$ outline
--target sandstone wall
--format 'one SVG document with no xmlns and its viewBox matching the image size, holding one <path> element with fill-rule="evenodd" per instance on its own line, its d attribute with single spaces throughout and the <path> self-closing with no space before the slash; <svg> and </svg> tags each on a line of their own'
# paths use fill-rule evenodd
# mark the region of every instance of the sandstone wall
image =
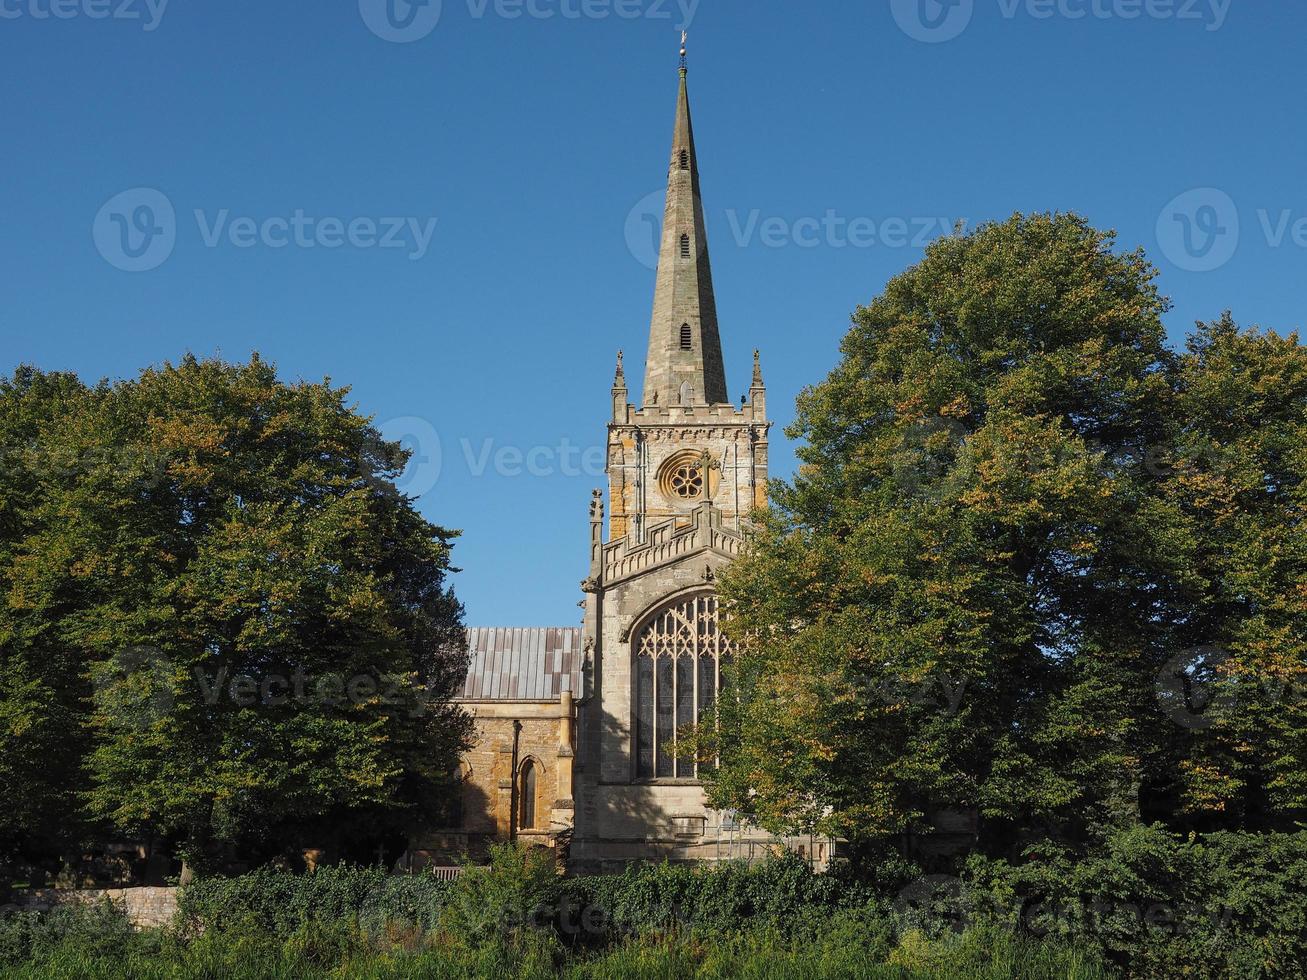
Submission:
<svg viewBox="0 0 1307 980">
<path fill-rule="evenodd" d="M 44 911 L 63 905 L 75 904 L 92 905 L 106 899 L 123 909 L 130 921 L 138 928 L 167 926 L 172 923 L 178 908 L 178 889 L 174 887 L 138 887 L 136 888 L 75 890 L 55 889 L 36 889 L 15 892 L 15 904 L 20 908 L 38 911 Z"/>
</svg>

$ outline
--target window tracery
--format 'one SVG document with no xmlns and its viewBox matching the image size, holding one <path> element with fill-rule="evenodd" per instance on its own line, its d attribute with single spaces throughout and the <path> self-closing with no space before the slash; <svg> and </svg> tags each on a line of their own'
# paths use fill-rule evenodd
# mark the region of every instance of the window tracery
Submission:
<svg viewBox="0 0 1307 980">
<path fill-rule="evenodd" d="M 695 760 L 677 757 L 679 733 L 687 726 L 694 725 L 711 711 L 719 692 L 722 665 L 729 662 L 733 652 L 731 641 L 721 632 L 717 597 L 709 593 L 675 601 L 654 615 L 635 636 L 633 644 L 636 682 L 636 746 L 637 776 L 643 778 L 693 778 L 698 774 Z"/>
</svg>

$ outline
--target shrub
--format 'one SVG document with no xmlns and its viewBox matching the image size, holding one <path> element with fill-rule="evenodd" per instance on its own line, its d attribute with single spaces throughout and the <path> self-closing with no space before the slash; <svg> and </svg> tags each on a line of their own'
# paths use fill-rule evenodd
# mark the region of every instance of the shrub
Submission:
<svg viewBox="0 0 1307 980">
<path fill-rule="evenodd" d="M 135 932 L 110 904 L 0 918 L 0 971 L 4 976 L 257 977 L 570 977 L 1060 977 L 1095 980 L 1115 970 L 1128 976 L 1295 977 L 1307 961 L 1307 901 L 1298 884 L 1307 878 L 1307 833 L 1178 838 L 1159 828 L 1140 827 L 1115 833 L 1089 855 L 1046 844 L 1030 849 L 1021 863 L 972 856 L 960 878 L 944 879 L 942 891 L 890 902 L 885 883 L 900 873 L 877 865 L 873 884 L 859 884 L 846 875 L 815 875 L 797 859 L 704 868 L 664 864 L 632 867 L 618 875 L 563 880 L 550 851 L 507 845 L 494 848 L 490 867 L 469 869 L 452 885 L 427 875 L 391 876 L 369 869 L 324 868 L 303 877 L 266 869 L 240 878 L 197 880 L 182 895 L 183 928 L 175 934 Z"/>
<path fill-rule="evenodd" d="M 135 952 L 150 952 L 158 948 L 158 935 L 136 933 L 122 910 L 105 899 L 92 905 L 66 905 L 45 912 L 23 911 L 0 915 L 0 966 L 14 966 L 26 962 L 45 963 L 57 955 L 68 955 L 73 952 L 86 957 L 120 958 Z"/>
<path fill-rule="evenodd" d="M 783 926 L 792 930 L 825 926 L 835 910 L 863 906 L 869 897 L 863 890 L 831 876 L 814 874 L 802 860 L 790 856 L 755 865 L 732 863 L 712 868 L 665 864 L 631 866 L 619 875 L 570 880 L 566 896 L 566 922 L 585 922 L 585 908 L 602 913 L 589 919 L 602 922 L 605 934 L 659 932 L 688 929 L 708 933 L 721 933 L 759 927 Z"/>
<path fill-rule="evenodd" d="M 468 866 L 450 889 L 439 921 L 441 928 L 455 936 L 477 944 L 530 927 L 547 927 L 554 921 L 560 892 L 557 859 L 553 851 L 547 848 L 503 844 L 490 847 L 491 864 L 487 866 Z"/>
<path fill-rule="evenodd" d="M 391 876 L 379 868 L 323 867 L 303 876 L 267 867 L 237 878 L 199 878 L 181 891 L 178 917 L 189 932 L 213 929 L 229 931 L 248 926 L 285 939 L 310 926 L 342 926 L 360 929 L 374 937 L 396 929 L 429 930 L 435 926 L 450 886 L 431 875 Z"/>
<path fill-rule="evenodd" d="M 1094 946 L 1130 976 L 1246 977 L 1300 976 L 1307 959 L 1307 900 L 1300 883 L 1307 878 L 1307 833 L 1257 835 L 1225 833 L 1181 839 L 1156 826 L 1131 828 L 1112 835 L 1098 852 L 1080 856 L 1050 844 L 1030 849 L 1027 862 L 1016 865 L 973 857 L 968 866 L 964 902 L 971 917 L 1031 936 L 1071 940 Z"/>
</svg>

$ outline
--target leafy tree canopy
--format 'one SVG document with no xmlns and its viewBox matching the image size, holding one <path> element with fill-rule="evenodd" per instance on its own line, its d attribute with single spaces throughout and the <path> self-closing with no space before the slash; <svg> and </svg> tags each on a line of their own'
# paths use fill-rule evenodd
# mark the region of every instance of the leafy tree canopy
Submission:
<svg viewBox="0 0 1307 980">
<path fill-rule="evenodd" d="M 448 584 L 453 533 L 427 522 L 393 485 L 408 456 L 347 404 L 347 391 L 324 383 L 281 383 L 273 366 L 255 356 L 246 365 L 192 358 L 145 371 L 136 380 L 87 388 L 72 377 L 22 369 L 0 387 L 0 550 L 0 774 L 20 787 L 24 806 L 0 816 L 6 835 L 39 834 L 51 813 L 77 814 L 124 831 L 177 838 L 197 860 L 225 843 L 331 833 L 356 820 L 370 827 L 409 818 L 450 772 L 468 731 L 467 721 L 448 701 L 466 670 L 460 606 Z"/>
<path fill-rule="evenodd" d="M 1295 338 L 1239 329 L 1228 317 L 1200 328 L 1183 354 L 1166 347 L 1156 272 L 1141 252 L 1117 253 L 1112 237 L 1071 214 L 1021 216 L 941 240 L 855 316 L 834 372 L 801 395 L 791 437 L 803 440 L 797 476 L 772 488 L 775 504 L 748 551 L 722 578 L 734 632 L 749 641 L 736 667 L 737 696 L 722 698 L 716 729 L 698 735 L 723 760 L 710 788 L 713 803 L 742 810 L 774 830 L 816 829 L 861 841 L 926 827 L 949 810 L 976 815 L 983 843 L 995 848 L 1046 835 L 1081 841 L 1148 817 L 1186 825 L 1284 825 L 1305 812 L 1304 638 L 1307 634 L 1307 541 L 1302 534 L 1307 438 L 1307 353 Z"/>
</svg>

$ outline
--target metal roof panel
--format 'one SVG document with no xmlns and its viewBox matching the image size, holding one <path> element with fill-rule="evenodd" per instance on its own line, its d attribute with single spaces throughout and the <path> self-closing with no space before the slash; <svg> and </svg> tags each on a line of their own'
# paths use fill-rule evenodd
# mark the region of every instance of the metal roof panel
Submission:
<svg viewBox="0 0 1307 980">
<path fill-rule="evenodd" d="M 509 628 L 474 627 L 467 630 L 469 653 L 469 667 L 462 694 L 464 700 L 503 701 L 555 701 L 566 687 L 576 696 L 581 696 L 581 630 L 575 627 Z"/>
</svg>

